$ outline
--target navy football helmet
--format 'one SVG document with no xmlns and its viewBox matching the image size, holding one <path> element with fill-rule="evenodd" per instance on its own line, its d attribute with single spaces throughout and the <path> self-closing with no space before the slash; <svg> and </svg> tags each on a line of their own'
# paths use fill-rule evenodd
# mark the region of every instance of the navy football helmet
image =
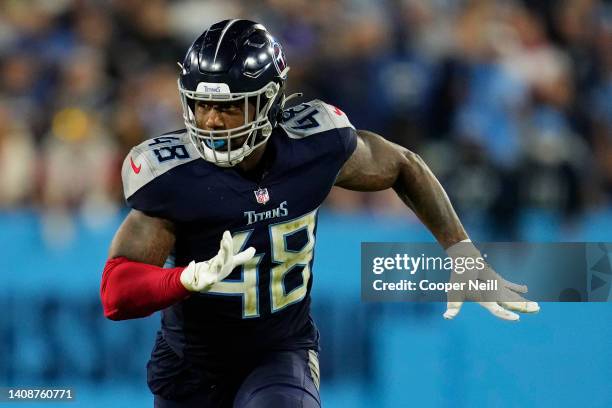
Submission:
<svg viewBox="0 0 612 408">
<path fill-rule="evenodd" d="M 214 24 L 198 37 L 190 47 L 181 66 L 181 73 L 178 80 L 178 86 L 182 104 L 184 121 L 191 139 L 201 156 L 206 160 L 223 167 L 234 166 L 267 141 L 277 123 L 285 101 L 284 88 L 289 68 L 286 63 L 281 46 L 270 34 L 263 25 L 247 20 L 226 20 Z M 244 103 L 244 124 L 238 128 L 223 130 L 206 130 L 198 127 L 195 118 L 195 101 Z M 254 118 L 250 119 L 249 102 L 255 107 Z M 240 138 L 245 138 L 244 142 L 240 142 Z"/>
</svg>

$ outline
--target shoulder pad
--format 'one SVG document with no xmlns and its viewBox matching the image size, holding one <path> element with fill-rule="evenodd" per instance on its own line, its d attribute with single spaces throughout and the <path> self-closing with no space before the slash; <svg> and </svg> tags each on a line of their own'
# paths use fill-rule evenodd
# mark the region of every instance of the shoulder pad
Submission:
<svg viewBox="0 0 612 408">
<path fill-rule="evenodd" d="M 143 142 L 137 146 L 133 147 L 123 162 L 122 171 L 123 186 L 125 198 L 127 199 L 144 186 L 163 174 L 175 167 L 192 161 L 200 157 L 185 131 L 180 132 L 176 131 Z"/>
<path fill-rule="evenodd" d="M 309 102 L 294 106 L 283 111 L 283 120 L 280 125 L 287 133 L 290 138 L 298 139 L 333 129 L 344 128 L 348 127 L 354 129 L 345 113 L 335 106 L 326 103 L 320 100 L 314 100 Z"/>
</svg>

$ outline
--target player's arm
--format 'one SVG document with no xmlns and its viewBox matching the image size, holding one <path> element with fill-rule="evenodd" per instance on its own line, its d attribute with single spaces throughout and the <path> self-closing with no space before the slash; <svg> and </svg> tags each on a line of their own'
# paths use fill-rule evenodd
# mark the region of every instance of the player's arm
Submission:
<svg viewBox="0 0 612 408">
<path fill-rule="evenodd" d="M 172 222 L 161 218 L 151 217 L 138 210 L 131 210 L 126 218 L 117 231 L 111 243 L 109 251 L 109 259 L 113 258 L 124 257 L 136 262 L 140 262 L 159 266 L 163 266 L 173 247 L 175 242 L 175 228 Z"/>
<path fill-rule="evenodd" d="M 174 225 L 170 221 L 155 217 L 148 216 L 141 211 L 131 210 L 115 235 L 110 247 L 109 257 L 104 269 L 101 285 L 101 296 L 105 316 L 113 321 L 147 316 L 172 304 L 186 297 L 189 293 L 180 282 L 180 274 L 184 268 L 176 268 L 166 269 L 162 268 L 175 243 Z"/>
<path fill-rule="evenodd" d="M 477 258 L 482 255 L 471 242 L 461 243 L 461 241 L 470 241 L 454 210 L 446 193 L 429 168 L 418 155 L 404 148 L 394 144 L 371 132 L 357 130 L 357 146 L 351 156 L 344 165 L 337 178 L 336 185 L 352 190 L 363 191 L 374 191 L 393 188 L 399 196 L 415 213 L 452 257 L 468 257 Z M 518 320 L 519 316 L 511 310 L 527 313 L 537 312 L 539 308 L 537 303 L 529 301 L 521 296 L 528 288 L 507 281 L 498 275 L 488 264 L 474 279 L 483 280 L 497 279 L 500 289 L 493 295 L 476 291 L 474 294 L 457 291 L 449 294 L 445 318 L 452 319 L 458 314 L 464 301 L 469 300 L 476 301 L 497 317 L 507 320 Z M 454 272 L 450 280 L 458 278 Z"/>
<path fill-rule="evenodd" d="M 405 204 L 411 208 L 444 248 L 448 248 L 454 244 L 468 238 L 466 233 L 450 202 L 449 198 L 437 179 L 422 159 L 416 154 L 400 146 L 388 141 L 376 134 L 368 131 L 357 130 L 357 147 L 340 171 L 335 184 L 341 187 L 358 191 L 375 191 L 393 188 Z"/>
<path fill-rule="evenodd" d="M 118 230 L 112 242 L 108 260 L 104 269 L 101 286 L 101 295 L 105 316 L 113 320 L 122 320 L 147 316 L 154 312 L 165 308 L 187 297 L 190 292 L 206 292 L 217 282 L 224 279 L 235 267 L 243 264 L 252 258 L 255 252 L 253 247 L 234 255 L 232 235 L 227 231 L 223 234 L 218 254 L 209 260 L 202 262 L 192 261 L 187 267 L 169 268 L 162 268 L 175 243 L 175 229 L 173 223 L 165 219 L 149 216 L 137 210 L 132 210 Z"/>
</svg>

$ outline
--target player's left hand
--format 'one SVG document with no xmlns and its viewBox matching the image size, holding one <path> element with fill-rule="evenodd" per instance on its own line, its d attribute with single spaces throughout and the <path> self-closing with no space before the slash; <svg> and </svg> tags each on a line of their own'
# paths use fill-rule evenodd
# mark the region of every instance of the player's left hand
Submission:
<svg viewBox="0 0 612 408">
<path fill-rule="evenodd" d="M 526 313 L 537 313 L 540 309 L 538 303 L 525 299 L 522 295 L 528 292 L 527 286 L 510 282 L 502 277 L 489 265 L 485 263 L 485 267 L 481 269 L 467 269 L 463 272 L 452 271 L 450 283 L 465 283 L 464 287 L 468 288 L 467 281 L 476 280 L 482 282 L 496 282 L 497 290 L 463 290 L 449 291 L 447 295 L 447 309 L 443 316 L 447 319 L 452 319 L 458 315 L 464 302 L 469 301 L 476 302 L 488 310 L 495 316 L 501 319 L 511 321 L 518 321 L 521 317 L 515 312 Z M 481 257 L 480 253 L 471 243 L 459 249 L 461 256 L 474 258 Z M 449 255 L 456 258 L 458 254 L 449 249 Z"/>
<path fill-rule="evenodd" d="M 250 247 L 239 253 L 234 254 L 234 247 L 232 237 L 230 231 L 225 231 L 221 240 L 218 254 L 214 257 L 207 261 L 199 262 L 192 261 L 181 273 L 180 280 L 183 285 L 187 290 L 195 292 L 207 292 L 214 284 L 223 280 L 232 272 L 235 267 L 242 265 L 252 259 L 255 253 L 255 249 Z"/>
</svg>

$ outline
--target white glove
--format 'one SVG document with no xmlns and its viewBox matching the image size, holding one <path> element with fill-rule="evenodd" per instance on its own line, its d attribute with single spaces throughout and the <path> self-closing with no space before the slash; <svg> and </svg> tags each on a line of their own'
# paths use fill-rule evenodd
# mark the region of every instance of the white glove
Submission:
<svg viewBox="0 0 612 408">
<path fill-rule="evenodd" d="M 520 316 L 510 310 L 517 311 L 523 313 L 535 313 L 541 310 L 537 302 L 529 301 L 519 294 L 527 293 L 528 289 L 526 285 L 515 284 L 504 279 L 485 263 L 485 267 L 481 269 L 467 269 L 462 274 L 452 270 L 450 281 L 452 283 L 461 282 L 466 283 L 465 290 L 448 292 L 447 309 L 443 316 L 447 319 L 453 319 L 459 312 L 464 301 L 475 301 L 488 310 L 497 317 L 506 320 L 514 321 L 519 320 Z M 447 249 L 448 255 L 452 258 L 462 257 L 475 259 L 482 256 L 478 250 L 471 242 L 462 241 Z M 476 280 L 485 282 L 493 280 L 497 281 L 497 291 L 473 290 L 468 290 L 468 280 Z"/>
<path fill-rule="evenodd" d="M 232 272 L 235 267 L 242 265 L 252 259 L 255 253 L 255 248 L 250 247 L 240 253 L 234 254 L 234 247 L 232 237 L 230 231 L 225 231 L 220 244 L 220 250 L 216 256 L 207 261 L 199 262 L 192 261 L 181 273 L 180 280 L 184 287 L 188 290 L 194 292 L 205 292 L 209 291 L 212 285 L 223 280 Z"/>
</svg>

